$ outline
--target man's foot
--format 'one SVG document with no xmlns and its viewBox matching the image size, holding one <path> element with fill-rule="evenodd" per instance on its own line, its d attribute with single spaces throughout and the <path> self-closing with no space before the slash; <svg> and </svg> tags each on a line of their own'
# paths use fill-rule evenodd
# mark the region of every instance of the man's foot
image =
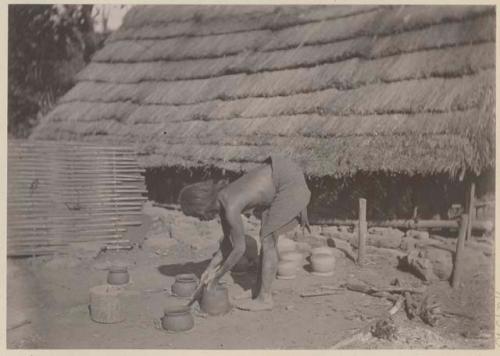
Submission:
<svg viewBox="0 0 500 356">
<path fill-rule="evenodd" d="M 249 311 L 261 311 L 270 310 L 273 308 L 274 304 L 272 299 L 263 300 L 263 299 L 258 298 L 256 299 L 248 299 L 236 302 L 236 307 L 239 309 Z"/>
</svg>

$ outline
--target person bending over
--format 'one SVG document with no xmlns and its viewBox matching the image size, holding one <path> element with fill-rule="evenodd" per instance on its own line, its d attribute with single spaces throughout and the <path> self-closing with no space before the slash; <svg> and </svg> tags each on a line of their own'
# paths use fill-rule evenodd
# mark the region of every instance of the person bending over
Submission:
<svg viewBox="0 0 500 356">
<path fill-rule="evenodd" d="M 186 186 L 180 191 L 179 200 L 183 214 L 205 220 L 212 220 L 219 214 L 224 236 L 220 247 L 201 276 L 201 283 L 205 283 L 209 289 L 213 288 L 226 273 L 231 270 L 245 253 L 246 245 L 244 229 L 241 214 L 251 209 L 262 209 L 262 213 L 260 234 L 261 244 L 260 288 L 256 299 L 249 299 L 238 302 L 237 307 L 244 310 L 256 311 L 273 309 L 271 286 L 276 276 L 278 265 L 277 241 L 279 236 L 300 224 L 304 228 L 309 229 L 307 211 L 310 195 L 303 173 L 299 166 L 287 158 L 273 155 L 266 160 L 264 165 L 251 170 L 231 183 L 207 181 Z M 229 244 L 231 247 L 227 255 L 224 251 Z"/>
</svg>

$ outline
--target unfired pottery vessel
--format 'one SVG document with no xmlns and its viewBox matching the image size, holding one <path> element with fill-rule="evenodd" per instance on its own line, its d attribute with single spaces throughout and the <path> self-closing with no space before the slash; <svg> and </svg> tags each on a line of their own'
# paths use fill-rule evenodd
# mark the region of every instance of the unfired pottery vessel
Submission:
<svg viewBox="0 0 500 356">
<path fill-rule="evenodd" d="M 197 285 L 198 285 L 198 281 L 197 277 L 193 274 L 180 274 L 175 277 L 175 282 L 172 286 L 172 293 L 177 296 L 182 297 L 188 297 L 192 295 L 196 289 Z"/>
<path fill-rule="evenodd" d="M 173 332 L 180 332 L 189 330 L 194 327 L 194 319 L 191 313 L 191 308 L 187 306 L 178 306 L 176 307 L 171 307 L 165 308 L 163 317 L 161 320 L 161 322 L 163 329 Z"/>
<path fill-rule="evenodd" d="M 277 274 L 278 279 L 292 279 L 296 277 L 297 267 L 297 262 L 293 261 L 281 261 L 278 265 L 278 276 Z"/>
<path fill-rule="evenodd" d="M 126 266 L 111 266 L 108 271 L 107 279 L 107 283 L 111 285 L 120 285 L 127 284 L 129 281 L 129 274 Z"/>
<path fill-rule="evenodd" d="M 231 305 L 229 299 L 227 288 L 221 285 L 217 285 L 211 289 L 204 288 L 200 304 L 201 309 L 206 313 L 210 315 L 219 315 L 227 313 L 231 309 Z"/>
<path fill-rule="evenodd" d="M 311 256 L 311 260 L 312 268 L 314 272 L 323 273 L 329 273 L 333 272 L 335 265 L 335 257 L 331 255 L 325 254 L 316 254 Z"/>
</svg>

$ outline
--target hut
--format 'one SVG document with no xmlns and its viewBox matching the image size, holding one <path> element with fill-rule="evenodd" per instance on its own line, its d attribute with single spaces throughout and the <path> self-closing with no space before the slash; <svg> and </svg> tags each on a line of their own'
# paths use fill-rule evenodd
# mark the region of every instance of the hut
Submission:
<svg viewBox="0 0 500 356">
<path fill-rule="evenodd" d="M 452 203 L 463 203 L 470 183 L 476 182 L 478 196 L 494 191 L 495 139 L 495 6 L 221 6 L 136 6 L 128 12 L 121 27 L 78 76 L 75 85 L 43 120 L 32 135 L 33 139 L 111 142 L 133 146 L 138 154 L 140 163 L 148 172 L 147 180 L 151 197 L 158 200 L 174 200 L 180 185 L 200 178 L 226 176 L 235 177 L 260 163 L 272 152 L 288 155 L 303 166 L 313 192 L 312 211 L 319 216 L 352 217 L 356 210 L 357 198 L 361 196 L 368 198 L 368 217 L 409 217 L 418 206 L 423 217 L 445 212 Z"/>
</svg>

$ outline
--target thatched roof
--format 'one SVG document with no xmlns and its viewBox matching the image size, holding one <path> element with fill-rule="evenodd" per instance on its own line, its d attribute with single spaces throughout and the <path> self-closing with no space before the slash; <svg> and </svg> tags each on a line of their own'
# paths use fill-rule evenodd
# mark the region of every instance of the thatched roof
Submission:
<svg viewBox="0 0 500 356">
<path fill-rule="evenodd" d="M 491 6 L 142 6 L 131 9 L 122 26 L 78 76 L 78 83 L 60 100 L 59 104 L 38 126 L 32 137 L 40 139 L 126 142 L 137 146 L 143 166 L 215 166 L 232 170 L 244 170 L 260 162 L 272 152 L 285 153 L 300 162 L 311 175 L 350 175 L 360 171 L 421 174 L 479 172 L 494 165 L 495 43 L 495 8 Z"/>
</svg>

